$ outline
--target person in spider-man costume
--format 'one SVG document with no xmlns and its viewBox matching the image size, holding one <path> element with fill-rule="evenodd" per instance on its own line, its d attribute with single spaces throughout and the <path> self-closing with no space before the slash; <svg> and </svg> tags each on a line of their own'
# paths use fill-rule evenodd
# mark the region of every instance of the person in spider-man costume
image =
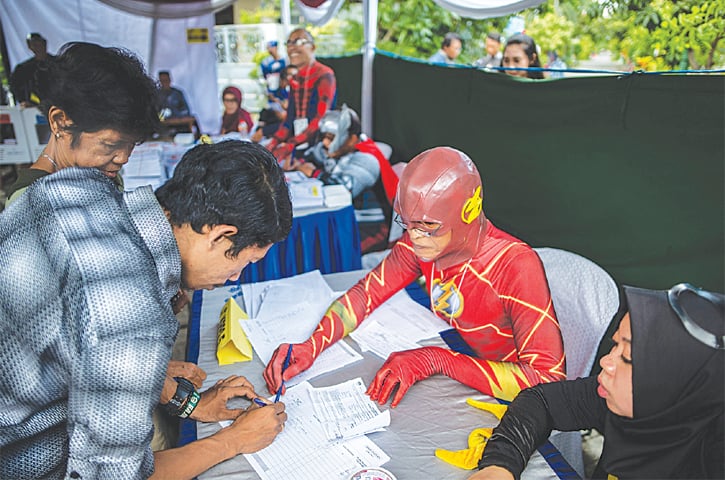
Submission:
<svg viewBox="0 0 725 480">
<path fill-rule="evenodd" d="M 264 377 L 270 392 L 275 392 L 282 382 L 309 368 L 322 351 L 355 329 L 374 309 L 423 274 L 431 299 L 431 310 L 455 329 L 476 355 L 471 356 L 441 347 L 428 346 L 391 354 L 377 373 L 367 391 L 372 400 L 385 404 L 397 386 L 391 405 L 395 407 L 414 383 L 435 374 L 443 374 L 493 397 L 510 400 L 526 387 L 565 379 L 565 358 L 562 338 L 542 264 L 538 256 L 528 245 L 494 226 L 484 215 L 481 178 L 474 164 L 466 154 L 450 147 L 438 147 L 423 152 L 409 162 L 400 179 L 394 207 L 406 231 L 385 259 L 353 287 L 332 303 L 310 338 L 301 344 L 294 343 L 288 369 L 281 371 L 290 344 L 279 345 L 265 370 Z"/>
</svg>

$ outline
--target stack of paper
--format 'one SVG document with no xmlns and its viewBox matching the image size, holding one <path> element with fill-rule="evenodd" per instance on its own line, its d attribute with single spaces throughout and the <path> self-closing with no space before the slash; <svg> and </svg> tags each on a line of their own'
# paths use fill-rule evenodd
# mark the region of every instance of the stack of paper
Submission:
<svg viewBox="0 0 725 480">
<path fill-rule="evenodd" d="M 438 317 L 429 310 L 412 300 L 404 289 L 381 305 L 355 330 L 350 335 L 356 342 L 362 351 L 369 351 L 386 360 L 392 352 L 414 349 L 420 347 L 419 341 L 435 337 L 442 331 L 449 329 L 450 325 Z"/>
<path fill-rule="evenodd" d="M 375 404 L 364 395 L 364 387 L 360 378 L 337 386 L 324 389 L 316 389 L 306 382 L 288 389 L 283 399 L 288 417 L 284 430 L 279 434 L 271 445 L 256 453 L 243 455 L 263 480 L 287 479 L 291 480 L 346 479 L 362 465 L 374 467 L 381 466 L 391 458 L 365 435 L 363 425 L 369 424 L 373 430 L 377 430 L 389 425 L 389 413 L 380 414 Z M 357 425 L 360 432 L 331 442 L 327 432 L 331 425 L 340 425 L 346 422 Z M 346 416 L 343 406 L 336 403 L 339 399 L 354 413 Z M 363 389 L 363 401 L 359 401 L 360 384 Z M 326 411 L 324 417 L 318 414 L 321 409 Z M 367 404 L 371 404 L 377 416 Z"/>
<path fill-rule="evenodd" d="M 162 155 L 163 147 L 158 143 L 154 142 L 150 142 L 136 146 L 129 158 L 127 164 L 123 166 L 121 173 L 124 181 L 124 189 L 129 191 L 144 185 L 151 185 L 154 189 L 161 185 L 166 179 L 166 175 L 162 168 Z"/>
<path fill-rule="evenodd" d="M 346 206 L 352 204 L 352 199 L 350 191 L 343 185 L 327 185 L 323 187 L 324 197 L 324 205 L 329 208 L 336 208 Z"/>
<path fill-rule="evenodd" d="M 317 270 L 293 277 L 254 284 L 246 284 L 242 286 L 245 303 L 245 309 L 250 318 L 240 323 L 255 351 L 263 363 L 267 364 L 278 345 L 285 343 L 300 343 L 308 339 L 318 324 L 335 295 L 324 280 L 320 272 Z M 344 342 L 337 342 L 321 353 L 311 367 L 286 383 L 289 386 L 342 367 L 362 359 L 361 355 Z"/>
<path fill-rule="evenodd" d="M 289 183 L 289 187 L 293 206 L 294 209 L 303 208 L 322 207 L 324 203 L 323 189 L 322 191 L 323 183 L 319 180 L 310 178 L 303 181 Z"/>
<path fill-rule="evenodd" d="M 390 416 L 389 409 L 381 413 L 376 403 L 365 394 L 366 387 L 360 377 L 334 386 L 310 389 L 309 393 L 315 410 L 323 425 L 327 439 L 331 441 L 347 439 L 382 430 L 390 424 Z"/>
</svg>

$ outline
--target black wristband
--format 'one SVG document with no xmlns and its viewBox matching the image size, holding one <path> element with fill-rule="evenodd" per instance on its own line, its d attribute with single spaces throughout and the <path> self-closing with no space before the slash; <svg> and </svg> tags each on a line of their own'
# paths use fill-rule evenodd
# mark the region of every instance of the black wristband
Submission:
<svg viewBox="0 0 725 480">
<path fill-rule="evenodd" d="M 167 404 L 163 405 L 169 415 L 174 416 L 179 416 L 183 414 L 190 398 L 195 394 L 197 395 L 197 403 L 198 401 L 198 394 L 192 382 L 182 377 L 175 377 L 174 380 L 177 381 L 177 388 L 175 393 Z"/>
</svg>

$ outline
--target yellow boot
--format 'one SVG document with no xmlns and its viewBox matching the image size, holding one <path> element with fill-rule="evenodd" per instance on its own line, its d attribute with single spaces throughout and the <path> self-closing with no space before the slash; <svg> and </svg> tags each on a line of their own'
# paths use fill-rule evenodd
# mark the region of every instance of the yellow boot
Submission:
<svg viewBox="0 0 725 480">
<path fill-rule="evenodd" d="M 492 428 L 477 428 L 470 433 L 468 439 L 469 448 L 457 451 L 452 451 L 441 449 L 435 449 L 435 455 L 440 459 L 457 467 L 469 470 L 477 468 L 479 460 L 481 459 L 486 443 L 492 432 Z"/>
<path fill-rule="evenodd" d="M 507 410 L 508 406 L 500 404 L 480 401 L 469 398 L 466 401 L 466 403 L 474 407 L 482 410 L 487 411 L 495 416 L 500 420 L 504 414 Z"/>
</svg>

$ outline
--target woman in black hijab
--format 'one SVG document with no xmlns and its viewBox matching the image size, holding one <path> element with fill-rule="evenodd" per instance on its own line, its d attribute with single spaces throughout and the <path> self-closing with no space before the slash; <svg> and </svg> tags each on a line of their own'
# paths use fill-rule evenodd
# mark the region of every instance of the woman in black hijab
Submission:
<svg viewBox="0 0 725 480">
<path fill-rule="evenodd" d="M 653 291 L 627 287 L 624 291 L 629 308 L 613 338 L 615 343 L 610 353 L 601 359 L 602 370 L 598 376 L 537 386 L 521 392 L 511 405 L 487 444 L 477 472 L 469 480 L 518 478 L 535 449 L 547 439 L 553 429 L 568 431 L 595 428 L 604 435 L 603 452 L 593 478 L 678 478 L 723 478 L 724 459 L 725 361 L 725 296 L 703 291 L 681 283 L 668 291 Z"/>
</svg>

